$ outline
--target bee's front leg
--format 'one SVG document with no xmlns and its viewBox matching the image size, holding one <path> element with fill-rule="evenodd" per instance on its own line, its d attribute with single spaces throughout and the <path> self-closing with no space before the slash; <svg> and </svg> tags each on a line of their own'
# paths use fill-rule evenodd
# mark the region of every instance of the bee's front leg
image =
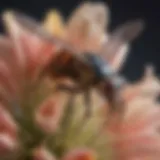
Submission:
<svg viewBox="0 0 160 160">
<path fill-rule="evenodd" d="M 72 86 L 65 84 L 58 84 L 56 87 L 56 91 L 62 91 L 70 93 L 74 93 L 77 94 L 82 92 L 82 91 L 81 87 L 77 86 Z"/>
</svg>

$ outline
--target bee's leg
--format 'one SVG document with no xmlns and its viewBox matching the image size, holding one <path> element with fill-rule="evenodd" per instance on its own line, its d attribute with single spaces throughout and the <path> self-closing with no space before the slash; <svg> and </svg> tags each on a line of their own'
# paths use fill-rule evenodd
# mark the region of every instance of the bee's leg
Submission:
<svg viewBox="0 0 160 160">
<path fill-rule="evenodd" d="M 84 93 L 84 97 L 85 109 L 85 118 L 89 118 L 91 116 L 92 112 L 91 108 L 92 109 L 91 99 L 91 95 L 90 90 L 86 90 Z"/>
<path fill-rule="evenodd" d="M 82 89 L 78 86 L 72 86 L 63 84 L 59 84 L 56 86 L 56 90 L 64 91 L 70 93 L 78 93 L 82 92 Z"/>
<path fill-rule="evenodd" d="M 74 110 L 75 96 L 75 94 L 71 93 L 67 103 L 66 105 L 64 118 L 62 120 L 62 125 L 63 129 L 68 129 L 66 128 L 68 125 L 72 120 L 71 120 L 73 116 L 74 112 L 73 114 Z"/>
</svg>

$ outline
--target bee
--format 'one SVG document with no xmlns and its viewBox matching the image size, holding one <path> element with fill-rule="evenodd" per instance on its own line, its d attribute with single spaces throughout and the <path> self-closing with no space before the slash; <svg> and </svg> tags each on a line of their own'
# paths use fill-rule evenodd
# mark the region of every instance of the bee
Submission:
<svg viewBox="0 0 160 160">
<path fill-rule="evenodd" d="M 74 94 L 79 93 L 83 93 L 86 109 L 86 115 L 87 117 L 91 115 L 91 91 L 94 87 L 98 92 L 100 92 L 105 99 L 110 105 L 110 110 L 115 110 L 117 106 L 118 92 L 123 85 L 127 81 L 117 72 L 120 68 L 122 59 L 123 59 L 126 45 L 137 37 L 143 29 L 144 25 L 142 20 L 137 20 L 128 22 L 120 26 L 112 32 L 110 34 L 108 38 L 104 41 L 102 46 L 99 50 L 95 52 L 90 50 L 78 50 L 78 46 L 77 48 L 70 43 L 65 41 L 62 39 L 50 34 L 39 24 L 33 20 L 18 12 L 13 12 L 15 20 L 19 25 L 40 37 L 40 38 L 53 44 L 53 46 L 60 46 L 60 49 L 56 51 L 53 55 L 54 55 L 43 69 L 39 76 L 44 77 L 49 76 L 52 80 L 57 79 L 68 78 L 77 84 L 73 86 L 65 84 L 57 84 L 57 89 L 64 91 L 67 91 Z M 117 61 L 121 59 L 118 63 Z"/>
</svg>

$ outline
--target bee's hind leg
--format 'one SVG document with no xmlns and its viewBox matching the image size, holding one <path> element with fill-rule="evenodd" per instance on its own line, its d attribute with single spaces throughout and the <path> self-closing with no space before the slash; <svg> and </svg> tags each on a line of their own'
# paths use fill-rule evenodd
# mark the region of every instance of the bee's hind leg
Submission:
<svg viewBox="0 0 160 160">
<path fill-rule="evenodd" d="M 64 84 L 58 84 L 56 88 L 56 90 L 60 91 L 69 92 L 67 93 L 74 95 L 72 94 L 76 94 L 84 92 L 83 94 L 84 98 L 84 104 L 85 108 L 84 119 L 87 119 L 91 117 L 92 113 L 91 93 L 89 89 L 85 90 L 83 89 L 79 86 L 72 86 Z"/>
<path fill-rule="evenodd" d="M 89 89 L 85 91 L 84 94 L 84 98 L 85 112 L 85 116 L 84 114 L 85 118 L 85 119 L 91 117 L 92 113 L 92 105 L 91 101 L 92 103 L 91 98 L 91 93 Z"/>
</svg>

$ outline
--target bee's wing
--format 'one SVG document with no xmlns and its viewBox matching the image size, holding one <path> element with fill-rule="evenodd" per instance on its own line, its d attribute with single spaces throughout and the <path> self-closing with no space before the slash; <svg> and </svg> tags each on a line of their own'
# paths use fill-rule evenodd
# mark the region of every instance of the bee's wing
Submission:
<svg viewBox="0 0 160 160">
<path fill-rule="evenodd" d="M 127 55 L 129 48 L 129 43 L 135 39 L 140 33 L 143 29 L 144 28 L 144 24 L 142 20 L 134 20 L 136 21 L 131 21 L 124 24 L 120 26 L 111 33 L 109 37 L 104 44 L 103 48 L 102 46 L 101 54 L 110 64 L 115 71 L 116 71 L 120 70 L 125 59 Z"/>
</svg>

